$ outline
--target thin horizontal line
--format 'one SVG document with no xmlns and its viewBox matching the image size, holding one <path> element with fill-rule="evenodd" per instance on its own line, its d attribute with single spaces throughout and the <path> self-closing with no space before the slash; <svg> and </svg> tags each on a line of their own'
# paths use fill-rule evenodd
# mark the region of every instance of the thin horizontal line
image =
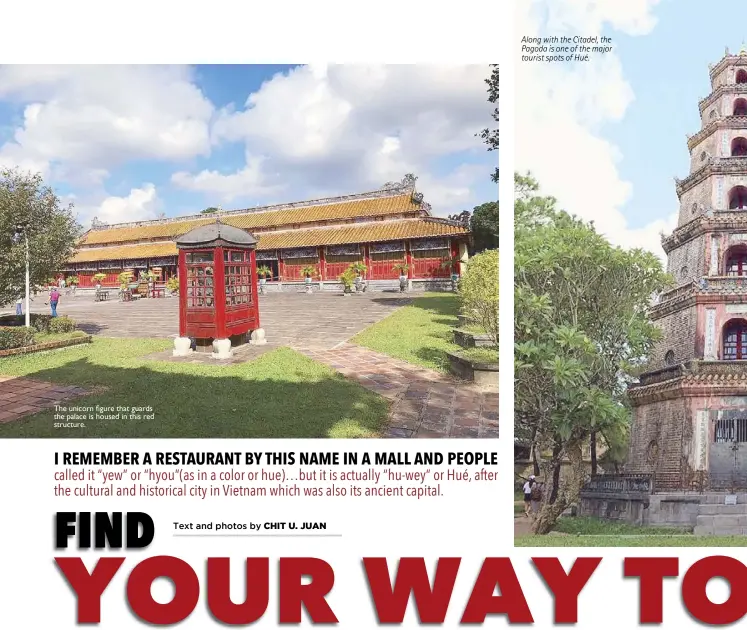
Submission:
<svg viewBox="0 0 747 630">
<path fill-rule="evenodd" d="M 258 534 L 244 533 L 210 534 L 204 533 L 206 534 L 173 534 L 174 537 L 342 537 L 342 534 Z"/>
</svg>

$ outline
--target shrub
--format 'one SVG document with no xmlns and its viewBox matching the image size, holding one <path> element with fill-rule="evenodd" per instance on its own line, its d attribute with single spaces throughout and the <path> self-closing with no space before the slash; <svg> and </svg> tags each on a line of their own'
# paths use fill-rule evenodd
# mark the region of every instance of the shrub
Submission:
<svg viewBox="0 0 747 630">
<path fill-rule="evenodd" d="M 318 275 L 318 271 L 316 267 L 310 265 L 302 268 L 301 271 L 302 276 L 312 278 Z"/>
<path fill-rule="evenodd" d="M 37 332 L 42 333 L 50 333 L 50 323 L 53 319 L 51 315 L 40 314 L 32 313 L 30 317 L 30 321 L 31 325 Z"/>
<path fill-rule="evenodd" d="M 127 272 L 123 272 L 118 275 L 118 281 L 120 285 L 120 290 L 126 290 L 128 286 L 133 280 L 134 273 L 128 271 Z"/>
<path fill-rule="evenodd" d="M 49 333 L 65 333 L 74 331 L 76 328 L 76 322 L 67 316 L 61 316 L 63 317 L 52 318 L 49 324 Z"/>
<path fill-rule="evenodd" d="M 498 346 L 499 294 L 499 255 L 498 250 L 486 250 L 470 259 L 465 272 L 459 282 L 459 292 L 462 302 L 462 310 L 464 314 L 475 319 L 495 341 L 495 345 Z"/>
<path fill-rule="evenodd" d="M 272 276 L 272 272 L 271 268 L 266 265 L 261 265 L 257 267 L 257 273 L 258 277 L 262 278 L 266 278 Z"/>
<path fill-rule="evenodd" d="M 172 276 L 166 283 L 166 288 L 173 293 L 178 293 L 179 289 L 179 281 L 177 276 Z"/>
<path fill-rule="evenodd" d="M 354 286 L 357 275 L 355 271 L 350 267 L 338 277 L 342 283 L 344 287 L 344 291 L 347 293 L 351 292 L 353 286 Z"/>
<path fill-rule="evenodd" d="M 4 350 L 18 348 L 30 345 L 34 343 L 34 336 L 35 332 L 33 328 L 27 328 L 24 326 L 2 326 L 0 329 L 0 350 Z"/>
<path fill-rule="evenodd" d="M 409 265 L 408 265 L 404 263 L 398 263 L 398 264 L 393 265 L 392 270 L 396 271 L 401 275 L 407 275 L 407 273 L 409 269 Z"/>
</svg>

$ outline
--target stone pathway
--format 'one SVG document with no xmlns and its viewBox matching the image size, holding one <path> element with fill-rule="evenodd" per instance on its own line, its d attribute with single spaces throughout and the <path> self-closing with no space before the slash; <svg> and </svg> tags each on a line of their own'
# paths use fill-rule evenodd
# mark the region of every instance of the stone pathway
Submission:
<svg viewBox="0 0 747 630">
<path fill-rule="evenodd" d="M 331 350 L 307 348 L 296 348 L 301 352 L 313 359 L 328 365 L 347 377 L 356 381 L 368 389 L 385 397 L 393 402 L 386 437 L 399 438 L 498 438 L 498 391 L 483 389 L 429 369 L 422 367 L 346 342 Z"/>
<path fill-rule="evenodd" d="M 0 376 L 0 423 L 14 421 L 24 416 L 36 413 L 51 408 L 69 399 L 82 396 L 90 392 L 80 387 L 59 385 L 24 377 L 14 377 Z"/>
</svg>

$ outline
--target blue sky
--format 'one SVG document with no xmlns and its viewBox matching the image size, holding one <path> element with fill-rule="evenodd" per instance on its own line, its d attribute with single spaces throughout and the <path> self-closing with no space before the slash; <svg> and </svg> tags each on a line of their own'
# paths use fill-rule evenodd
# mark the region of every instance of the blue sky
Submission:
<svg viewBox="0 0 747 630">
<path fill-rule="evenodd" d="M 517 6 L 517 35 L 606 35 L 612 38 L 614 50 L 584 63 L 519 63 L 517 73 L 516 170 L 533 172 L 544 193 L 555 196 L 563 208 L 594 223 L 612 242 L 627 247 L 644 247 L 663 257 L 659 233 L 669 233 L 675 226 L 679 208 L 673 177 L 687 177 L 690 160 L 685 137 L 700 130 L 698 101 L 710 93 L 708 65 L 723 58 L 725 45 L 737 54 L 746 37 L 747 3 L 730 0 L 639 0 L 632 2 L 589 0 L 526 0 Z"/>
<path fill-rule="evenodd" d="M 497 187 L 489 180 L 498 155 L 489 153 L 474 133 L 492 123 L 484 80 L 489 74 L 489 66 L 226 66 L 0 66 L 0 165 L 41 172 L 62 198 L 73 201 L 83 224 L 95 216 L 107 222 L 136 220 L 198 212 L 209 205 L 230 209 L 372 190 L 412 172 L 436 215 L 446 215 L 497 198 Z"/>
<path fill-rule="evenodd" d="M 710 93 L 708 63 L 716 64 L 723 56 L 726 45 L 734 55 L 738 53 L 746 37 L 747 3 L 721 0 L 710 0 L 707 10 L 703 3 L 692 0 L 664 0 L 652 11 L 658 22 L 649 35 L 634 37 L 614 34 L 608 27 L 607 33 L 615 37 L 624 75 L 636 96 L 621 122 L 604 126 L 601 132 L 619 147 L 622 157 L 619 166 L 621 176 L 633 184 L 633 195 L 623 209 L 633 227 L 643 227 L 654 216 L 664 217 L 678 207 L 672 176 L 683 178 L 689 173 L 689 155 L 686 143 L 686 134 L 694 134 L 701 128 L 697 102 Z"/>
</svg>

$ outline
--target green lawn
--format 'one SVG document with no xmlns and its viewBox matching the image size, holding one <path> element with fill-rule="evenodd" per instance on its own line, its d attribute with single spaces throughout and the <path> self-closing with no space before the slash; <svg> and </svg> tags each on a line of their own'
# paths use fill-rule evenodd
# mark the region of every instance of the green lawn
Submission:
<svg viewBox="0 0 747 630">
<path fill-rule="evenodd" d="M 87 333 L 77 330 L 64 333 L 36 333 L 34 336 L 34 343 L 39 344 L 57 341 L 61 341 L 79 337 L 83 337 L 87 336 Z"/>
<path fill-rule="evenodd" d="M 459 301 L 454 293 L 426 293 L 414 299 L 411 304 L 399 309 L 381 321 L 371 326 L 354 337 L 351 342 L 408 362 L 448 373 L 448 361 L 446 353 L 462 350 L 453 341 L 452 329 L 458 326 Z"/>
<path fill-rule="evenodd" d="M 523 536 L 515 538 L 515 547 L 742 547 L 747 546 L 747 537 L 735 537 L 696 536 L 690 535 L 668 536 L 645 535 L 639 536 L 567 536 L 550 535 L 546 536 Z"/>
<path fill-rule="evenodd" d="M 558 522 L 554 532 L 546 536 L 525 535 L 515 537 L 515 546 L 522 547 L 719 547 L 736 547 L 747 546 L 747 537 L 736 536 L 730 537 L 696 536 L 682 529 L 631 525 L 626 523 L 615 523 L 593 518 L 563 517 Z"/>
<path fill-rule="evenodd" d="M 154 419 L 97 421 L 86 422 L 86 428 L 54 429 L 53 411 L 43 412 L 18 421 L 0 424 L 0 437 L 215 437 L 232 438 L 321 437 L 345 438 L 376 437 L 386 421 L 389 404 L 385 399 L 346 379 L 333 370 L 287 348 L 271 351 L 248 363 L 225 366 L 150 361 L 143 356 L 172 347 L 170 340 L 94 338 L 93 343 L 59 350 L 0 359 L 0 374 L 28 376 L 61 384 L 69 384 L 97 390 L 94 394 L 65 403 L 69 405 L 153 407 Z"/>
</svg>

